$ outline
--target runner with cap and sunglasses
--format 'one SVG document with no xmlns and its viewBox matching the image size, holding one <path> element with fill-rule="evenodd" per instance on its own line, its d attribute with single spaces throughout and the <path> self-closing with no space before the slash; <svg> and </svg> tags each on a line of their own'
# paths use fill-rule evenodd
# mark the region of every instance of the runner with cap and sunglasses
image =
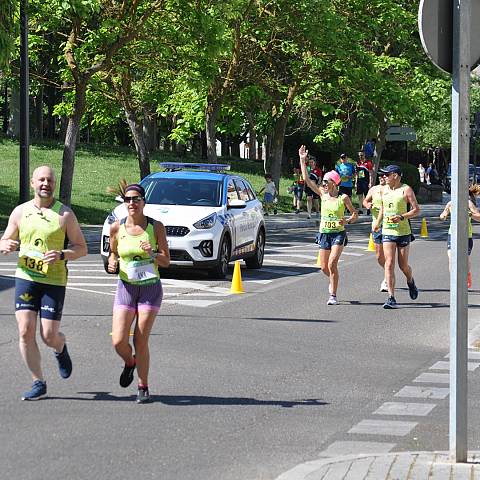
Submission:
<svg viewBox="0 0 480 480">
<path fill-rule="evenodd" d="M 338 262 L 344 247 L 348 243 L 344 225 L 357 221 L 358 215 L 348 195 L 344 194 L 339 195 L 338 186 L 341 181 L 340 175 L 334 169 L 324 175 L 321 186 L 316 185 L 309 177 L 306 166 L 308 151 L 303 144 L 299 150 L 300 164 L 303 178 L 312 191 L 318 194 L 321 199 L 321 214 L 320 229 L 318 240 L 320 250 L 319 255 L 321 268 L 325 275 L 329 277 L 329 298 L 326 305 L 337 305 L 336 295 L 339 281 Z M 351 213 L 351 217 L 345 218 L 345 208 Z"/>
<path fill-rule="evenodd" d="M 127 388 L 133 381 L 135 368 L 137 368 L 138 380 L 137 403 L 145 403 L 150 402 L 148 379 L 150 359 L 148 341 L 153 324 L 161 305 L 163 294 L 158 267 L 169 267 L 170 258 L 165 228 L 163 224 L 144 215 L 145 191 L 140 184 L 131 184 L 125 188 L 122 195 L 127 209 L 127 217 L 112 224 L 110 231 L 110 251 L 108 269 L 110 273 L 116 273 L 118 265 L 119 277 L 113 310 L 112 329 L 112 342 L 117 353 L 124 360 L 124 368 L 120 377 L 120 386 Z M 134 353 L 129 341 L 130 329 L 136 317 L 136 322 L 133 335 Z"/>
<path fill-rule="evenodd" d="M 406 277 L 410 298 L 414 301 L 418 296 L 418 290 L 414 281 L 412 269 L 408 262 L 410 243 L 414 238 L 411 229 L 409 219 L 418 216 L 420 209 L 412 188 L 402 182 L 402 171 L 398 165 L 390 165 L 385 168 L 379 170 L 379 175 L 385 178 L 386 184 L 382 192 L 382 204 L 376 221 L 373 230 L 378 232 L 381 224 L 383 250 L 385 258 L 385 275 L 389 297 L 383 306 L 386 310 L 398 307 L 395 297 L 395 258 L 397 254 L 399 267 Z"/>
</svg>

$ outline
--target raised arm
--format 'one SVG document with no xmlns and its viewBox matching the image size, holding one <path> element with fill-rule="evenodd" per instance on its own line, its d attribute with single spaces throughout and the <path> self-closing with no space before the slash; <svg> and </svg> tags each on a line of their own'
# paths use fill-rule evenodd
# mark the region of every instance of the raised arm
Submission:
<svg viewBox="0 0 480 480">
<path fill-rule="evenodd" d="M 155 261 L 157 265 L 164 268 L 169 267 L 170 263 L 170 256 L 167 238 L 166 235 L 166 230 L 164 226 L 161 222 L 155 221 L 154 225 L 154 229 L 155 235 L 157 241 L 158 251 L 155 257 Z"/>
<path fill-rule="evenodd" d="M 308 151 L 303 144 L 299 149 L 300 165 L 303 179 L 305 183 L 311 190 L 319 195 L 322 195 L 322 191 L 314 181 L 310 179 L 306 167 L 306 163 L 308 156 Z"/>
<path fill-rule="evenodd" d="M 345 223 L 350 224 L 356 222 L 358 218 L 358 213 L 356 209 L 354 207 L 349 196 L 347 195 L 343 195 L 343 201 L 345 206 L 351 214 L 350 218 L 345 219 Z"/>
<path fill-rule="evenodd" d="M 451 206 L 451 201 L 449 201 L 445 206 L 444 210 L 442 212 L 439 217 L 442 220 L 447 220 L 445 219 L 449 217 Z"/>
</svg>

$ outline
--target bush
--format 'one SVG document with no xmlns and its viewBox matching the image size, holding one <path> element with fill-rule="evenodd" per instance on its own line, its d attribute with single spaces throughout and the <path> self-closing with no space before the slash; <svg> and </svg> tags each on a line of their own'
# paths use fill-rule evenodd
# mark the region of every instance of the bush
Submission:
<svg viewBox="0 0 480 480">
<path fill-rule="evenodd" d="M 401 168 L 402 172 L 402 183 L 405 183 L 410 186 L 414 191 L 416 195 L 419 191 L 420 185 L 420 179 L 418 170 L 416 166 L 402 162 L 395 162 L 395 165 L 397 165 Z M 381 160 L 380 165 L 380 169 L 392 164 L 389 160 Z"/>
</svg>

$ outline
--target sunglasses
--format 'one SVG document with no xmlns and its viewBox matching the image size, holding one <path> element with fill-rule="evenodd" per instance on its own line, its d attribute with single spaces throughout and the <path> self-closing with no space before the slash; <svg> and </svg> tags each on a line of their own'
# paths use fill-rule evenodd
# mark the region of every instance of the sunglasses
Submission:
<svg viewBox="0 0 480 480">
<path fill-rule="evenodd" d="M 124 203 L 136 203 L 134 204 L 140 203 L 143 199 L 143 197 L 141 196 L 130 196 L 128 197 L 124 197 Z"/>
<path fill-rule="evenodd" d="M 329 180 L 323 180 L 322 183 L 323 186 L 325 186 L 329 184 Z"/>
<path fill-rule="evenodd" d="M 379 176 L 384 177 L 390 177 L 388 176 L 393 175 L 393 173 L 384 173 Z"/>
</svg>

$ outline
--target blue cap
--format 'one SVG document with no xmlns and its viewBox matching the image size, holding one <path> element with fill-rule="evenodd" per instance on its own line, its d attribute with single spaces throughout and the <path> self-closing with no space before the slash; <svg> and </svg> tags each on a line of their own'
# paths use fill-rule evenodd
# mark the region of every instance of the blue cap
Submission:
<svg viewBox="0 0 480 480">
<path fill-rule="evenodd" d="M 402 172 L 399 166 L 395 165 L 388 165 L 387 167 L 381 168 L 380 168 L 378 173 L 381 174 L 398 173 L 396 174 L 402 175 Z"/>
</svg>

